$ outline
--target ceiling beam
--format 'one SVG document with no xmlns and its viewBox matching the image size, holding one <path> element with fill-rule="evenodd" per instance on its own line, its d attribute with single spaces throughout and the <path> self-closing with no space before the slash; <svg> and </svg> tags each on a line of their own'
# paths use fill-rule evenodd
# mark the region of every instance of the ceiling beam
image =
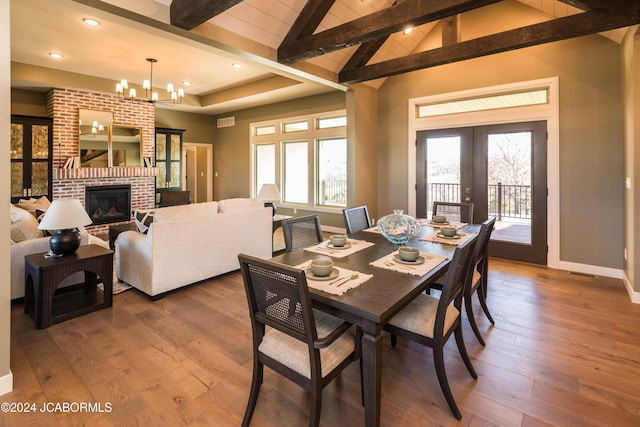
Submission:
<svg viewBox="0 0 640 427">
<path fill-rule="evenodd" d="M 321 32 L 316 34 L 306 36 L 287 44 L 281 44 L 278 50 L 278 62 L 289 64 L 308 59 L 364 42 L 389 35 L 402 30 L 407 26 L 417 26 L 501 1 L 502 0 L 404 0 L 396 5 Z"/>
<path fill-rule="evenodd" d="M 360 67 L 364 66 L 367 64 L 388 38 L 390 36 L 382 37 L 362 43 L 354 53 L 349 59 L 342 69 L 343 71 Z"/>
<path fill-rule="evenodd" d="M 243 0 L 172 0 L 170 7 L 170 24 L 186 30 L 190 30 L 241 2 Z"/>
<path fill-rule="evenodd" d="M 590 11 L 495 34 L 474 39 L 447 46 L 349 70 L 344 70 L 339 73 L 339 82 L 343 84 L 356 83 L 446 64 L 498 53 L 600 32 L 633 25 L 640 23 L 640 14 L 615 16 L 599 11 Z"/>
<path fill-rule="evenodd" d="M 335 2 L 335 0 L 308 0 L 298 17 L 281 43 L 281 45 L 286 45 L 294 42 L 302 37 L 311 35 L 315 31 L 330 9 Z"/>
</svg>

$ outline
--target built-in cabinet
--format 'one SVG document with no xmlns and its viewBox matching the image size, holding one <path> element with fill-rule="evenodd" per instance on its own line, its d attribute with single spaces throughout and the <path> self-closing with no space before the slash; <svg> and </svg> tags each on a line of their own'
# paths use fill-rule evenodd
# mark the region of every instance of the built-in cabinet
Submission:
<svg viewBox="0 0 640 427">
<path fill-rule="evenodd" d="M 158 173 L 156 179 L 156 193 L 167 191 L 173 191 L 182 190 L 182 181 L 181 177 L 182 171 L 182 147 L 184 130 L 163 128 L 156 128 L 155 133 L 155 165 L 158 169 Z"/>
<path fill-rule="evenodd" d="M 34 198 L 46 196 L 52 201 L 52 189 L 51 185 L 52 175 L 52 152 L 53 142 L 52 119 L 39 117 L 12 115 L 11 120 L 10 152 L 11 164 L 11 202 L 15 203 L 22 198 Z"/>
</svg>

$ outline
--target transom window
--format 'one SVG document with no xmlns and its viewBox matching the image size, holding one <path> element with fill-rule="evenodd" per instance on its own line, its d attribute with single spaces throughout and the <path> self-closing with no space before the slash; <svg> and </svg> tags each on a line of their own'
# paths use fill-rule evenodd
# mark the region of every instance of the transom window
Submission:
<svg viewBox="0 0 640 427">
<path fill-rule="evenodd" d="M 256 196 L 265 183 L 276 183 L 282 196 L 281 204 L 291 207 L 302 207 L 336 209 L 346 208 L 347 198 L 347 159 L 346 110 L 303 117 L 296 117 L 251 124 L 252 182 L 252 196 Z"/>
</svg>

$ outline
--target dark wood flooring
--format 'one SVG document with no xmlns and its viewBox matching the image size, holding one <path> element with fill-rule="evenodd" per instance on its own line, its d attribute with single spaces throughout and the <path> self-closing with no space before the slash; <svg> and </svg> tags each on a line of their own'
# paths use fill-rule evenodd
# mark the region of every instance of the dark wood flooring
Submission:
<svg viewBox="0 0 640 427">
<path fill-rule="evenodd" d="M 396 348 L 384 347 L 382 411 L 382 426 L 551 426 L 640 426 L 640 306 L 630 303 L 621 281 L 583 276 L 520 263 L 491 259 L 489 304 L 497 324 L 492 328 L 476 303 L 477 318 L 488 345 L 480 347 L 465 321 L 465 339 L 479 379 L 473 381 L 462 363 L 452 339 L 446 355 L 448 377 L 464 419 L 455 421 L 438 386 L 429 349 L 401 340 Z M 36 404 L 36 413 L 0 413 L 0 426 L 88 426 L 111 425 L 134 426 L 240 426 L 251 380 L 251 334 L 241 276 L 236 272 L 177 291 L 154 303 L 134 289 L 114 296 L 113 307 L 61 323 L 44 330 L 35 330 L 31 319 L 24 314 L 22 305 L 12 306 L 11 367 L 14 377 L 14 392 L 0 397 L 0 402 Z M 307 426 L 308 396 L 303 390 L 267 369 L 252 426 Z M 324 391 L 321 425 L 358 427 L 365 424 L 360 399 L 358 363 L 353 364 Z M 77 411 L 39 412 L 45 402 L 52 404 L 72 403 L 71 410 L 85 401 L 106 412 Z"/>
</svg>

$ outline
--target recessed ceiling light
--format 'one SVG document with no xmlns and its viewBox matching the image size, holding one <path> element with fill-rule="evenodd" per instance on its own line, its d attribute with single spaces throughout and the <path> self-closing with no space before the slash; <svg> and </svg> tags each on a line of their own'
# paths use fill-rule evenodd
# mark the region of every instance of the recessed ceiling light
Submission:
<svg viewBox="0 0 640 427">
<path fill-rule="evenodd" d="M 91 26 L 96 26 L 100 25 L 100 22 L 97 20 L 90 18 L 83 18 L 83 22 L 88 25 Z"/>
<path fill-rule="evenodd" d="M 404 29 L 403 32 L 404 35 L 407 35 L 411 33 L 413 29 L 413 27 L 408 27 Z"/>
<path fill-rule="evenodd" d="M 190 81 L 186 81 L 186 80 L 181 83 L 184 84 L 185 86 L 189 86 L 193 83 Z"/>
<path fill-rule="evenodd" d="M 59 59 L 63 58 L 63 55 L 59 53 L 54 52 L 50 52 L 49 54 L 52 58 Z"/>
<path fill-rule="evenodd" d="M 232 66 L 234 68 L 241 68 L 241 64 L 239 63 L 233 63 Z"/>
</svg>

